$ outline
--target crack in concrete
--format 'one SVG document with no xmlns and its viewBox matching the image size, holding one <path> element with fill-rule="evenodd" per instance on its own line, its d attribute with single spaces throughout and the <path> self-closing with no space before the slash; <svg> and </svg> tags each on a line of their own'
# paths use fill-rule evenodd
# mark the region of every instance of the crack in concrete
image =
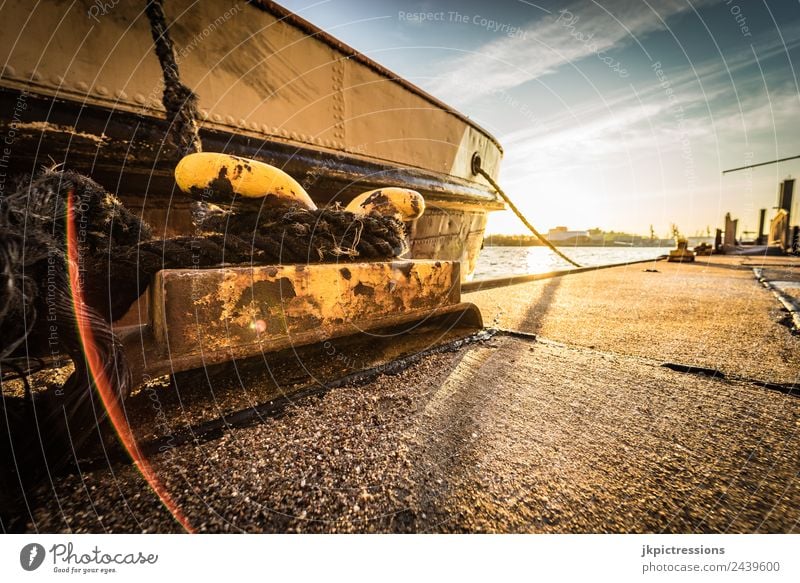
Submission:
<svg viewBox="0 0 800 583">
<path fill-rule="evenodd" d="M 763 276 L 763 269 L 754 267 L 752 270 L 756 280 L 773 293 L 784 308 L 788 313 L 787 317 L 778 322 L 783 325 L 787 325 L 793 334 L 800 334 L 800 306 L 796 300 L 791 296 L 783 291 L 780 286 Z"/>
</svg>

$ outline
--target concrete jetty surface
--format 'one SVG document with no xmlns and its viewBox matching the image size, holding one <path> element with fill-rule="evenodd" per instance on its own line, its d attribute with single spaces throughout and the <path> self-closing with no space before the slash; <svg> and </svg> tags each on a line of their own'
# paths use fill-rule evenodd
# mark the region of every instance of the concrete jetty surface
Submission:
<svg viewBox="0 0 800 583">
<path fill-rule="evenodd" d="M 214 439 L 177 446 L 152 457 L 155 471 L 197 530 L 221 532 L 798 532 L 800 525 L 800 399 L 796 388 L 800 374 L 800 336 L 794 335 L 785 306 L 753 275 L 752 266 L 784 283 L 800 280 L 798 259 L 710 257 L 689 265 L 658 262 L 600 270 L 469 294 L 464 298 L 481 306 L 486 325 L 508 330 L 452 350 L 420 358 L 399 372 L 298 400 L 283 413 L 249 427 L 229 429 Z M 44 532 L 167 532 L 181 530 L 133 466 L 118 463 L 62 478 L 36 498 L 29 529 Z"/>
</svg>

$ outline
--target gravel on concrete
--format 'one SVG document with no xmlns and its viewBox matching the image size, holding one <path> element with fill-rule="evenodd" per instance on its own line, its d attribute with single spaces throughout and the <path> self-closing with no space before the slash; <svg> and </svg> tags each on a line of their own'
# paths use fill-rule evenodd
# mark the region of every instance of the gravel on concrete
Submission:
<svg viewBox="0 0 800 583">
<path fill-rule="evenodd" d="M 234 430 L 214 442 L 179 447 L 153 459 L 158 472 L 197 530 L 221 532 L 796 532 L 800 515 L 798 436 L 800 399 L 750 384 L 675 372 L 654 361 L 559 344 L 498 337 L 482 345 L 428 358 L 395 376 L 383 376 L 364 386 L 338 389 L 298 404 L 288 414 L 255 427 Z M 36 511 L 33 531 L 165 532 L 179 529 L 131 466 L 67 477 Z"/>
<path fill-rule="evenodd" d="M 254 426 L 228 429 L 220 438 L 172 447 L 150 459 L 157 474 L 196 530 L 206 532 L 797 532 L 800 528 L 800 397 L 785 392 L 800 372 L 800 339 L 781 323 L 781 308 L 774 296 L 756 281 L 746 259 L 715 259 L 712 265 L 654 264 L 604 270 L 470 294 L 465 299 L 480 304 L 486 323 L 536 334 L 539 340 L 501 335 L 456 351 L 425 356 L 400 372 L 298 400 L 283 413 Z M 113 463 L 107 467 L 58 477 L 51 490 L 36 493 L 30 532 L 170 532 L 182 530 L 133 466 Z M 164 400 L 164 413 L 182 410 L 181 425 L 231 407 L 227 397 L 239 382 L 249 389 L 242 402 L 275 389 L 257 384 L 267 382 L 256 374 L 230 380 L 231 388 L 192 399 L 192 383 L 183 378 L 179 401 Z M 669 362 L 719 370 L 725 378 L 680 372 L 663 366 Z M 158 434 L 158 421 L 143 424 L 146 435 Z M 769 389 L 756 381 L 782 383 Z M 297 378 L 291 366 L 286 378 Z"/>
<path fill-rule="evenodd" d="M 487 324 L 534 333 L 550 339 L 609 352 L 639 356 L 693 366 L 717 369 L 724 373 L 770 382 L 790 384 L 800 382 L 800 352 L 798 342 L 784 322 L 785 312 L 774 296 L 755 279 L 751 267 L 740 263 L 756 263 L 754 258 L 713 258 L 711 263 L 699 260 L 689 264 L 658 262 L 601 270 L 467 294 L 464 299 L 479 305 Z M 800 270 L 800 261 L 792 263 Z"/>
</svg>

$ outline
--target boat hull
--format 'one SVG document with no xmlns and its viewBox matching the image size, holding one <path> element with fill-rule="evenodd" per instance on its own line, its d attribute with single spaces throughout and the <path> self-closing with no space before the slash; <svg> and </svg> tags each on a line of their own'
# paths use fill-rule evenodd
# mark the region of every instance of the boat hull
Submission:
<svg viewBox="0 0 800 583">
<path fill-rule="evenodd" d="M 504 208 L 483 178 L 472 174 L 469 161 L 476 152 L 491 175 L 496 177 L 503 152 L 494 138 L 466 117 L 301 19 L 271 3 L 199 3 L 188 0 L 166 0 L 165 7 L 182 81 L 199 96 L 200 137 L 205 151 L 224 152 L 264 161 L 284 169 L 303 185 L 317 204 L 346 203 L 363 191 L 386 186 L 404 186 L 422 192 L 428 209 L 412 228 L 411 257 L 462 261 L 462 277 L 470 278 L 481 246 L 488 212 Z M 50 0 L 38 4 L 31 18 L 28 2 L 6 2 L 0 13 L 9 30 L 18 30 L 27 40 L 22 44 L 11 34 L 0 39 L 0 55 L 7 64 L 0 77 L 0 107 L 14 114 L 0 121 L 0 130 L 9 144 L 2 161 L 4 176 L 29 173 L 53 162 L 88 174 L 142 214 L 159 235 L 170 236 L 191 231 L 190 200 L 176 189 L 172 174 L 179 155 L 165 138 L 169 126 L 161 100 L 163 81 L 148 22 L 135 3 L 119 3 L 106 14 L 88 18 L 95 3 Z M 50 39 L 37 47 L 32 38 Z"/>
</svg>

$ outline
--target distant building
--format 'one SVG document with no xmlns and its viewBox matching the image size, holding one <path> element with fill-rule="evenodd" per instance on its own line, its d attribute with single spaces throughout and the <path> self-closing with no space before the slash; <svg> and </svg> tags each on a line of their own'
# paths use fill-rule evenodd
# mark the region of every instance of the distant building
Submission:
<svg viewBox="0 0 800 583">
<path fill-rule="evenodd" d="M 555 243 L 570 243 L 577 244 L 590 242 L 591 238 L 589 232 L 585 230 L 579 231 L 570 231 L 564 226 L 557 226 L 557 227 L 550 229 L 547 236 L 548 240 Z"/>
</svg>

